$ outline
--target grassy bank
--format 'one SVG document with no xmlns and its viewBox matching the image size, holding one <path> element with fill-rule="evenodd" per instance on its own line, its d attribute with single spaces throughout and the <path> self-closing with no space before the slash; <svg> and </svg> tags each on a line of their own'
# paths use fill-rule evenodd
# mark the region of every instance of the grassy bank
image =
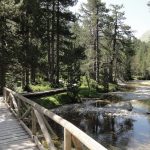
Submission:
<svg viewBox="0 0 150 150">
<path fill-rule="evenodd" d="M 81 81 L 82 84 L 81 85 L 77 91 L 78 95 L 78 101 L 77 98 L 75 102 L 75 98 L 74 100 L 73 95 L 67 93 L 67 92 L 59 94 L 54 95 L 52 96 L 48 96 L 40 98 L 32 99 L 36 102 L 45 107 L 50 109 L 53 108 L 66 104 L 74 103 L 79 101 L 83 98 L 102 98 L 103 93 L 105 93 L 103 85 L 98 85 L 98 88 L 94 80 L 91 79 L 90 82 L 90 90 L 87 83 L 85 77 L 83 77 Z M 47 82 L 42 82 L 42 83 L 34 85 L 31 85 L 30 83 L 30 88 L 31 88 L 33 92 L 46 91 L 47 91 L 52 89 L 51 85 Z M 110 83 L 109 84 L 109 91 L 117 91 L 118 89 L 118 85 Z"/>
<path fill-rule="evenodd" d="M 106 92 L 103 90 L 103 86 L 101 84 L 100 86 L 99 84 L 98 89 L 94 88 L 90 88 L 90 89 L 86 86 L 81 86 L 79 89 L 79 97 L 84 98 L 84 97 L 97 98 L 101 97 L 102 94 Z M 113 92 L 118 90 L 118 85 L 110 83 L 109 84 L 109 92 Z"/>
<path fill-rule="evenodd" d="M 51 96 L 44 97 L 35 99 L 32 99 L 39 104 L 49 109 L 52 108 L 54 108 L 62 105 L 67 104 L 73 103 L 73 101 L 71 97 L 66 93 L 63 93 L 59 94 Z"/>
</svg>

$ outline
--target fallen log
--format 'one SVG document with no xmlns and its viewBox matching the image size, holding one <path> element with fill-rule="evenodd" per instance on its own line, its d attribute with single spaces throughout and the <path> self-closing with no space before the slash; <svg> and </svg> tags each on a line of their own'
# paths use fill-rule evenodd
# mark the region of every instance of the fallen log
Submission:
<svg viewBox="0 0 150 150">
<path fill-rule="evenodd" d="M 56 88 L 58 89 L 53 89 L 48 91 L 36 92 L 20 93 L 25 97 L 30 98 L 34 98 L 47 96 L 51 96 L 57 94 L 62 93 L 67 91 L 67 88 L 58 88 L 60 89 Z"/>
</svg>

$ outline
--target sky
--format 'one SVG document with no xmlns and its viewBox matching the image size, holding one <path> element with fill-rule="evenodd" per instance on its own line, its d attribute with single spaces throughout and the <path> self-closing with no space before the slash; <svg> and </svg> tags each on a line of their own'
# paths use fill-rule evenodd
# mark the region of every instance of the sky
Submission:
<svg viewBox="0 0 150 150">
<path fill-rule="evenodd" d="M 102 0 L 102 2 L 105 2 L 107 7 L 109 7 L 110 4 L 123 4 L 124 6 L 123 11 L 125 11 L 125 15 L 126 19 L 125 23 L 131 26 L 132 30 L 136 31 L 135 32 L 135 36 L 138 38 L 140 38 L 146 31 L 150 31 L 150 8 L 147 6 L 148 0 Z M 78 4 L 72 9 L 76 12 L 77 12 L 80 7 L 80 4 L 84 2 L 86 2 L 86 0 L 79 0 Z"/>
</svg>

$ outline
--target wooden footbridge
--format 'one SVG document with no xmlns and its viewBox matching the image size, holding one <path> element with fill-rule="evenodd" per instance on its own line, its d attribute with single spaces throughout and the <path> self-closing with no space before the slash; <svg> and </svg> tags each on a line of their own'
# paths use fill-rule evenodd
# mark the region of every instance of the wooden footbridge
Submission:
<svg viewBox="0 0 150 150">
<path fill-rule="evenodd" d="M 104 147 L 75 126 L 66 120 L 55 114 L 49 110 L 32 101 L 13 91 L 7 88 L 4 88 L 3 97 L 0 98 L 0 150 L 39 150 L 37 149 L 44 150 L 55 150 L 59 149 L 70 150 L 81 150 L 85 149 L 96 150 L 107 150 Z M 50 125 L 52 120 L 61 126 L 64 130 L 64 136 L 63 140 L 59 140 L 61 142 L 59 147 L 56 143 L 58 140 L 57 136 Z"/>
</svg>

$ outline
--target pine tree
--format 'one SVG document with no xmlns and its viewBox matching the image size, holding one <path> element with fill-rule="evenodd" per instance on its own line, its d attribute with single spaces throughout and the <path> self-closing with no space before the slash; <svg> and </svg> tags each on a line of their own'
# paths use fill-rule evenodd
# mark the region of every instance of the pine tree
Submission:
<svg viewBox="0 0 150 150">
<path fill-rule="evenodd" d="M 120 10 L 123 8 L 123 5 L 119 6 L 120 5 L 112 5 L 111 8 L 112 6 L 111 13 L 112 11 L 111 18 L 110 27 L 111 31 L 109 37 L 110 35 L 111 48 L 112 52 L 111 50 L 110 60 L 109 77 L 110 82 L 116 82 L 119 77 L 119 67 L 122 63 L 122 59 L 124 58 L 125 51 L 124 53 L 124 48 L 126 44 L 127 38 L 129 39 L 133 36 L 132 33 L 131 28 L 124 23 L 125 18 L 124 14 L 125 13 Z"/>
<path fill-rule="evenodd" d="M 86 29 L 88 33 L 87 34 L 89 37 L 88 41 L 89 45 L 88 44 L 88 49 L 91 49 L 93 54 L 93 58 L 92 59 L 94 60 L 93 65 L 93 73 L 90 73 L 94 75 L 93 77 L 96 81 L 98 84 L 100 81 L 100 64 L 103 62 L 100 62 L 101 56 L 101 49 L 102 49 L 101 45 L 101 41 L 100 37 L 103 36 L 103 33 L 106 15 L 108 12 L 108 8 L 107 10 L 104 3 L 103 3 L 99 0 L 91 0 L 93 1 L 88 0 L 87 4 L 83 4 L 82 11 L 84 13 L 83 18 L 83 24 Z"/>
<path fill-rule="evenodd" d="M 8 68 L 9 66 L 15 58 L 13 57 L 15 52 L 15 47 L 16 43 L 14 42 L 15 40 L 15 34 L 14 36 L 15 30 L 15 24 L 13 20 L 15 19 L 15 15 L 16 17 L 19 13 L 19 9 L 22 4 L 22 1 L 18 3 L 15 2 L 15 0 L 4 0 L 0 1 L 0 93 L 2 93 L 3 88 L 6 84 L 6 73 L 8 72 Z"/>
</svg>

